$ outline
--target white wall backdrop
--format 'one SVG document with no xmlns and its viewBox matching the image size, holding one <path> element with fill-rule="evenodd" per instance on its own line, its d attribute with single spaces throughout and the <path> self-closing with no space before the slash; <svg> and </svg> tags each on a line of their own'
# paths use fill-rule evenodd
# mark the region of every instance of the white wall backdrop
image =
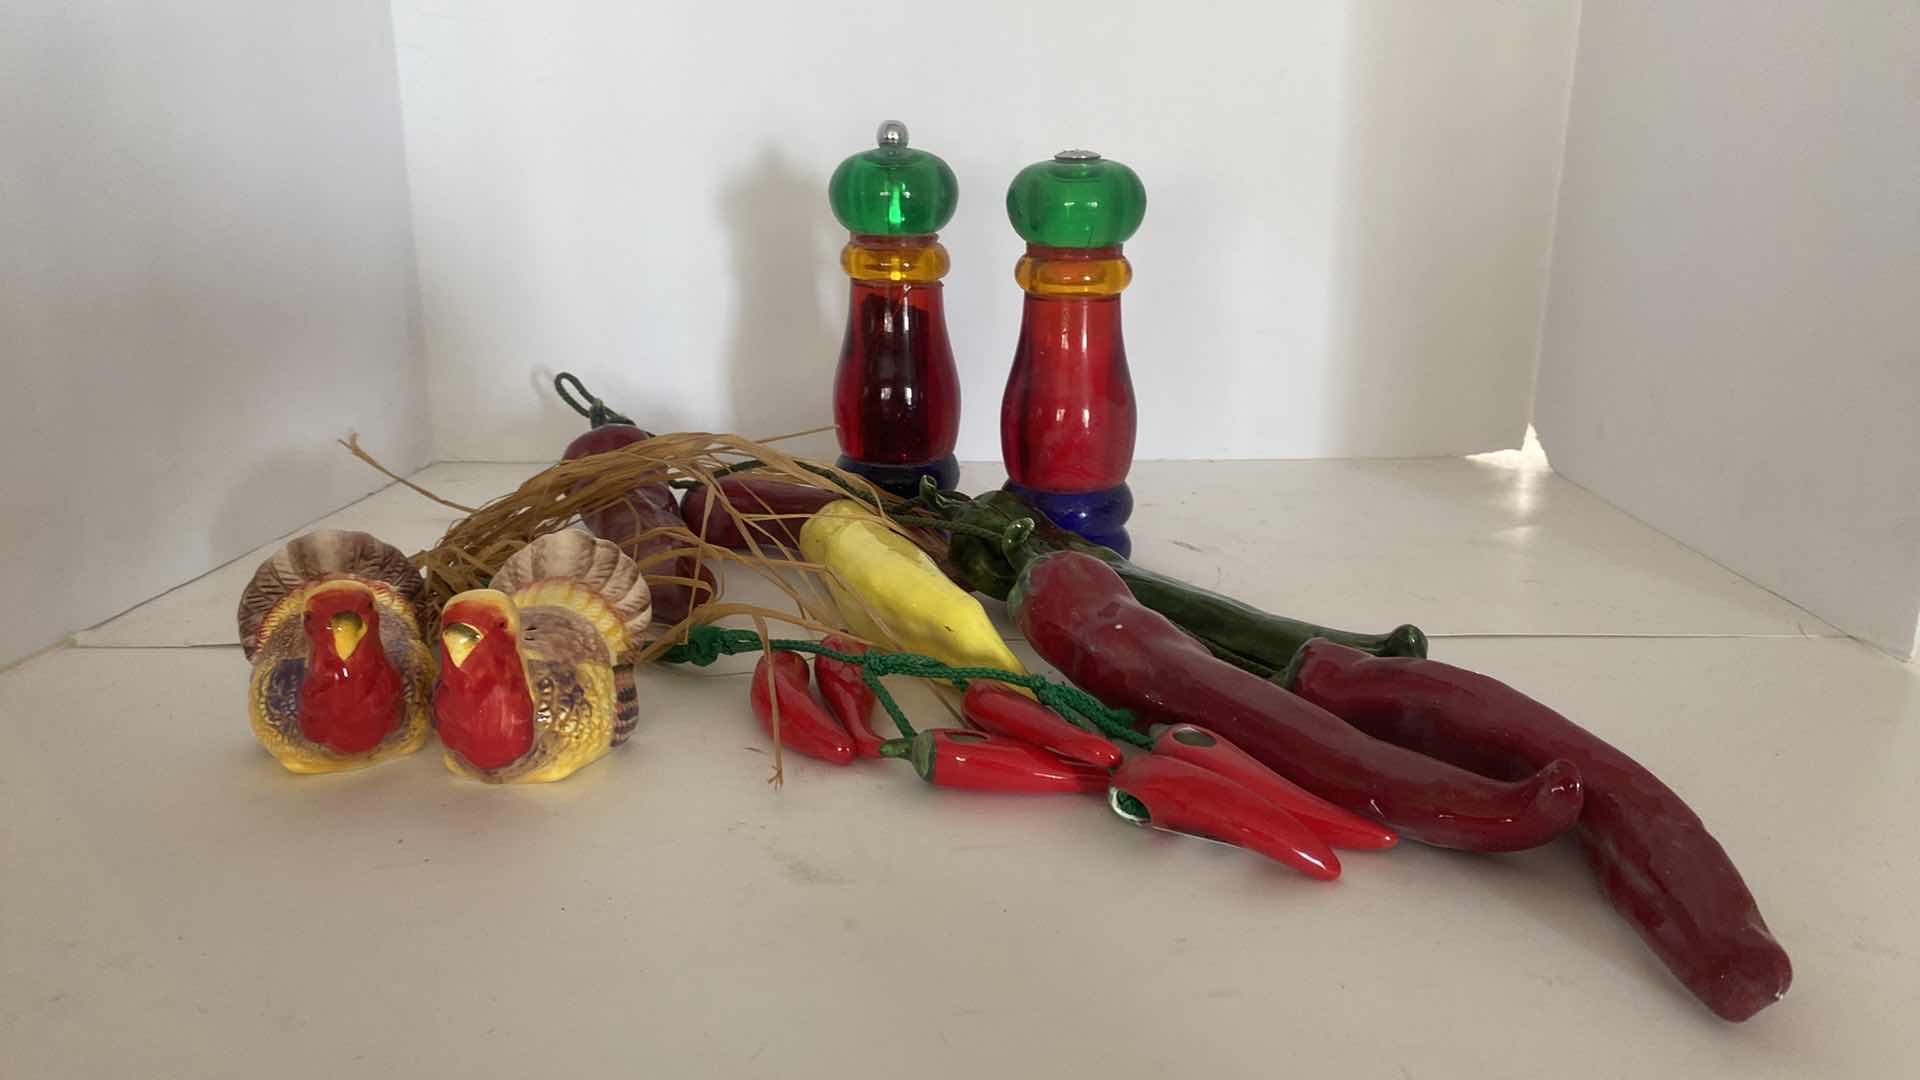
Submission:
<svg viewBox="0 0 1920 1080">
<path fill-rule="evenodd" d="M 1920 608 L 1920 239 L 1920 9 L 1909 0 L 1755 5 L 1733 0 L 1676 4 L 1639 0 L 1585 6 L 1537 401 L 1537 427 L 1556 470 L 1846 630 L 1903 656 L 1913 653 Z"/>
<path fill-rule="evenodd" d="M 1003 211 L 1004 186 L 1021 166 L 1069 146 L 1089 146 L 1133 164 L 1149 187 L 1147 222 L 1128 248 L 1137 273 L 1126 300 L 1129 353 L 1142 402 L 1141 457 L 1431 456 L 1517 445 L 1527 419 L 1577 14 L 1576 1 L 1341 4 L 1328 0 L 1079 6 L 1016 1 L 935 6 L 851 3 L 628 4 L 617 0 L 394 0 L 394 12 L 421 278 L 435 451 L 440 458 L 537 459 L 554 455 L 581 423 L 550 397 L 550 372 L 569 367 L 647 426 L 772 434 L 830 422 L 828 388 L 845 314 L 840 231 L 824 203 L 829 172 L 891 116 L 954 166 L 963 187 L 958 214 L 944 235 L 956 266 L 947 283 L 950 326 L 966 394 L 960 455 L 998 458 L 997 409 L 1020 313 L 1011 269 L 1021 249 Z"/>
<path fill-rule="evenodd" d="M 1142 457 L 1435 455 L 1516 445 L 1531 407 L 1557 469 L 1868 641 L 1911 653 L 1920 620 L 1920 325 L 1911 316 L 1920 277 L 1920 100 L 1912 86 L 1920 10 L 1895 0 L 1767 5 L 1549 2 L 1112 4 L 1099 12 L 1007 0 L 937 9 L 814 4 L 633 5 L 611 0 L 20 1 L 0 7 L 0 423 L 0 580 L 15 616 L 0 626 L 0 664 L 152 595 L 378 486 L 378 478 L 332 446 L 348 430 L 398 468 L 439 458 L 550 458 L 580 425 L 549 396 L 550 372 L 570 367 L 649 425 L 775 433 L 823 423 L 846 295 L 825 178 L 886 117 L 904 118 L 962 177 L 948 309 L 968 399 L 960 453 L 996 458 L 995 414 L 1020 309 L 1003 188 L 1017 168 L 1067 145 L 1092 146 L 1136 165 L 1150 188 L 1127 329 L 1143 409 Z"/>
<path fill-rule="evenodd" d="M 0 625 L 1 664 L 173 586 L 379 486 L 381 479 L 332 444 L 356 428 L 369 449 L 398 466 L 420 465 L 428 456 L 423 377 L 410 336 L 414 289 L 390 20 L 385 0 L 294 0 L 268 5 L 242 0 L 17 0 L 0 6 L 0 401 L 0 580 L 9 615 Z"/>
</svg>

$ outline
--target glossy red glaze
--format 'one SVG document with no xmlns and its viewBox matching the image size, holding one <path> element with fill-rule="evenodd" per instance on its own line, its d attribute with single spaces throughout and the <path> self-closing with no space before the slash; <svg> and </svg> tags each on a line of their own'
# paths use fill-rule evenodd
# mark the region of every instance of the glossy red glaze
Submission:
<svg viewBox="0 0 1920 1080">
<path fill-rule="evenodd" d="M 837 765 L 848 765 L 855 755 L 855 746 L 849 735 L 810 695 L 807 663 L 799 656 L 789 652 L 775 652 L 764 656 L 756 665 L 751 682 L 750 700 L 754 713 L 769 734 L 773 733 L 773 702 L 776 691 L 780 710 L 779 742 L 787 749 Z M 772 674 L 772 691 L 769 687 L 769 670 Z"/>
<path fill-rule="evenodd" d="M 1218 660 L 1166 618 L 1136 602 L 1120 577 L 1105 562 L 1071 550 L 1029 561 L 1009 600 L 1030 645 L 1069 679 L 1109 706 L 1128 709 L 1143 723 L 1196 723 L 1215 731 L 1276 772 L 1343 809 L 1384 820 L 1405 835 L 1438 846 L 1477 851 L 1512 851 L 1538 846 L 1569 830 L 1581 811 L 1579 770 L 1566 761 L 1553 761 L 1523 781 L 1499 782 L 1365 735 L 1336 716 L 1267 681 Z"/>
<path fill-rule="evenodd" d="M 888 465 L 918 465 L 937 461 L 952 452 L 957 439 L 961 405 L 959 380 L 944 320 L 942 285 L 875 283 L 852 280 L 848 322 L 834 382 L 834 419 L 841 449 L 851 460 Z"/>
<path fill-rule="evenodd" d="M 562 456 L 562 460 L 571 460 L 615 450 L 652 438 L 652 433 L 631 424 L 602 424 L 583 433 L 570 442 Z M 673 496 L 670 486 L 664 483 L 642 485 L 637 491 L 653 492 L 656 497 L 671 503 Z"/>
<path fill-rule="evenodd" d="M 1297 817 L 1331 846 L 1356 850 L 1385 850 L 1397 844 L 1397 834 L 1377 822 L 1346 812 L 1285 779 L 1226 740 L 1205 729 L 1191 724 L 1178 724 L 1159 731 L 1151 748 L 1154 754 L 1187 762 L 1221 775 Z"/>
<path fill-rule="evenodd" d="M 912 745 L 913 762 L 924 780 L 942 787 L 991 792 L 1037 794 L 1098 794 L 1106 792 L 1108 772 L 1015 740 L 980 732 L 952 729 L 932 729 L 919 732 Z"/>
<path fill-rule="evenodd" d="M 1516 776 L 1549 761 L 1568 760 L 1578 766 L 1587 788 L 1579 833 L 1588 862 L 1611 903 L 1683 983 L 1718 1015 L 1732 1021 L 1744 1020 L 1786 994 L 1792 980 L 1791 962 L 1766 925 L 1742 876 L 1693 810 L 1645 767 L 1555 711 L 1488 676 L 1422 658 L 1377 658 L 1320 639 L 1305 644 L 1291 680 L 1296 692 L 1372 735 L 1494 776 Z"/>
<path fill-rule="evenodd" d="M 968 686 L 963 699 L 963 711 L 967 719 L 982 730 L 1022 741 L 1054 752 L 1064 757 L 1108 769 L 1117 768 L 1124 759 L 1119 748 L 1102 736 L 1075 726 L 1042 704 L 991 681 L 975 680 Z"/>
<path fill-rule="evenodd" d="M 691 555 L 680 555 L 664 562 L 654 556 L 685 546 L 685 542 L 664 535 L 637 541 L 637 536 L 652 528 L 685 527 L 672 488 L 662 482 L 638 486 L 621 501 L 580 517 L 580 524 L 604 540 L 611 540 L 636 561 L 647 578 L 647 589 L 653 601 L 653 617 L 664 623 L 680 623 L 697 602 L 714 597 L 714 574 Z M 564 461 L 601 454 L 653 438 L 653 433 L 630 425 L 601 425 L 567 443 Z M 703 582 L 705 589 L 676 582 L 655 582 L 654 577 L 682 577 Z"/>
<path fill-rule="evenodd" d="M 653 529 L 686 525 L 671 488 L 663 482 L 637 486 L 620 502 L 582 516 L 582 524 L 596 536 L 616 542 L 628 556 L 641 563 L 643 573 L 648 576 L 653 619 L 675 624 L 685 618 L 695 604 L 713 597 L 717 588 L 713 572 L 692 555 L 683 555 L 664 562 L 654 556 L 685 546 L 685 542 L 665 535 L 642 540 L 637 538 Z M 630 424 L 605 424 L 580 435 L 567 447 L 563 461 L 615 450 L 654 437 L 648 432 Z M 677 576 L 705 583 L 702 589 L 682 583 L 652 581 L 657 576 Z"/>
<path fill-rule="evenodd" d="M 639 565 L 648 579 L 653 620 L 675 624 L 685 618 L 693 607 L 710 599 L 718 589 L 712 569 L 691 553 L 662 559 L 663 554 L 690 546 L 690 540 L 665 534 L 644 537 L 649 531 L 662 528 L 681 528 L 686 524 L 668 489 L 654 490 L 655 484 L 634 489 L 620 502 L 583 517 L 583 522 L 595 535 L 614 542 Z M 676 577 L 702 582 L 699 588 L 681 582 L 657 580 L 662 577 Z"/>
<path fill-rule="evenodd" d="M 439 647 L 440 673 L 433 700 L 436 729 L 443 744 L 477 769 L 498 769 L 517 761 L 532 748 L 534 739 L 533 705 L 514 633 L 504 616 L 493 606 L 457 604 L 443 612 L 443 624 L 462 623 L 475 627 L 484 636 L 460 666 L 453 663 L 443 638 Z"/>
<path fill-rule="evenodd" d="M 653 437 L 652 433 L 633 425 L 621 423 L 613 423 L 591 428 L 574 439 L 568 446 L 562 456 L 565 461 L 618 449 Z"/>
<path fill-rule="evenodd" d="M 857 757 L 878 758 L 883 741 L 872 730 L 872 716 L 877 704 L 877 697 L 865 682 L 860 667 L 817 654 L 813 660 L 815 682 L 830 711 L 854 741 Z M 821 645 L 848 655 L 863 655 L 868 651 L 866 645 L 831 634 L 822 640 Z"/>
<path fill-rule="evenodd" d="M 404 707 L 404 689 L 398 672 L 385 653 L 380 636 L 380 616 L 369 594 L 356 590 L 328 590 L 313 596 L 303 616 L 303 629 L 310 646 L 306 673 L 300 687 L 299 724 L 303 737 L 338 753 L 355 754 L 372 750 L 401 724 Z M 339 613 L 351 613 L 361 618 L 365 631 L 351 655 L 342 660 L 334 646 L 329 620 Z"/>
<path fill-rule="evenodd" d="M 1248 848 L 1319 880 L 1332 880 L 1340 876 L 1340 862 L 1326 842 L 1294 815 L 1222 775 L 1188 762 L 1147 754 L 1129 760 L 1116 771 L 1110 780 L 1110 803 L 1118 814 L 1140 824 Z M 1148 820 L 1138 819 L 1143 808 Z"/>
<path fill-rule="evenodd" d="M 816 513 L 822 506 L 846 497 L 841 493 L 768 478 L 729 475 L 717 481 L 734 510 L 745 516 L 764 515 L 795 515 L 789 519 L 749 522 L 747 527 L 766 554 L 776 554 L 775 543 L 796 550 L 804 517 Z M 750 545 L 739 524 L 716 504 L 708 511 L 708 489 L 704 486 L 691 489 L 683 500 L 681 512 L 690 529 L 713 544 L 736 550 L 748 550 Z"/>
<path fill-rule="evenodd" d="M 1123 342 L 1120 297 L 1043 297 L 1027 294 L 1024 301 L 1022 325 L 1002 403 L 1001 442 L 1009 479 L 1019 486 L 1049 492 L 1095 492 L 1121 485 L 1130 470 L 1136 435 L 1136 405 Z M 1118 256 L 1119 248 L 1074 252 L 1030 246 L 1030 254 L 1050 258 Z"/>
</svg>

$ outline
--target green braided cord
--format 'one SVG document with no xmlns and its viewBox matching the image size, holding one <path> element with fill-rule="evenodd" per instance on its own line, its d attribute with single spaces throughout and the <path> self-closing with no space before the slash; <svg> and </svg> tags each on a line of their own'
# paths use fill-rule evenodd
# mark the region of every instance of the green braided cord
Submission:
<svg viewBox="0 0 1920 1080">
<path fill-rule="evenodd" d="M 879 675 L 863 664 L 860 668 L 863 681 L 872 692 L 895 725 L 902 739 L 913 739 L 918 734 L 890 693 L 884 686 Z"/>
<path fill-rule="evenodd" d="M 1134 729 L 1128 712 L 1110 708 L 1080 689 L 1033 674 L 1019 674 L 987 667 L 953 667 L 927 656 L 909 653 L 844 654 L 811 640 L 769 639 L 766 644 L 769 649 L 818 655 L 856 666 L 904 738 L 913 738 L 915 731 L 879 679 L 887 675 L 901 675 L 946 682 L 963 689 L 971 679 L 984 679 L 1022 687 L 1031 691 L 1040 702 L 1070 722 L 1109 738 L 1143 748 L 1151 746 L 1152 740 Z M 756 631 L 697 625 L 688 630 L 688 640 L 665 651 L 659 658 L 664 662 L 708 666 L 721 656 L 762 651 L 762 642 Z"/>
<path fill-rule="evenodd" d="M 591 429 L 613 424 L 637 426 L 632 419 L 611 409 L 603 400 L 591 394 L 578 377 L 570 372 L 560 372 L 554 377 L 553 384 L 556 392 L 567 405 L 582 416 L 588 419 Z M 574 387 L 583 403 L 568 388 L 569 382 Z"/>
</svg>

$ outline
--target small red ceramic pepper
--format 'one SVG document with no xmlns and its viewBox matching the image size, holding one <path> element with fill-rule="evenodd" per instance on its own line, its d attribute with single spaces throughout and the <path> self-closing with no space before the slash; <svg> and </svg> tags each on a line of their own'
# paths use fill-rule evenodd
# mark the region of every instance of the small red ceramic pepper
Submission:
<svg viewBox="0 0 1920 1080">
<path fill-rule="evenodd" d="M 991 681 L 975 680 L 968 686 L 963 699 L 963 711 L 967 719 L 980 729 L 1047 749 L 1068 758 L 1109 769 L 1116 768 L 1124 761 L 1120 749 L 1103 737 L 1075 726 L 1044 705 Z"/>
<path fill-rule="evenodd" d="M 847 733 L 808 693 L 808 666 L 802 658 L 790 652 L 775 652 L 763 656 L 756 666 L 751 681 L 750 699 L 754 713 L 770 735 L 773 731 L 772 702 L 777 691 L 780 714 L 779 742 L 788 749 L 838 765 L 848 765 L 855 755 L 855 744 Z"/>
<path fill-rule="evenodd" d="M 919 775 L 929 783 L 948 788 L 1007 793 L 1048 794 L 1098 794 L 1107 791 L 1108 773 L 1102 770 L 1018 741 L 984 733 L 955 729 L 932 729 L 919 732 L 914 738 L 889 740 L 881 750 L 886 757 L 909 757 Z"/>
<path fill-rule="evenodd" d="M 1132 758 L 1112 774 L 1108 799 L 1115 812 L 1133 823 L 1244 847 L 1285 864 L 1319 881 L 1338 878 L 1341 866 L 1330 847 L 1294 815 L 1226 777 L 1185 761 L 1153 755 Z"/>
<path fill-rule="evenodd" d="M 858 757 L 878 758 L 883 740 L 872 730 L 871 717 L 878 700 L 857 666 L 822 655 L 816 655 L 813 662 L 815 682 L 830 711 L 853 739 Z M 867 652 L 867 646 L 832 634 L 821 641 L 823 646 L 845 654 L 862 655 Z"/>
<path fill-rule="evenodd" d="M 1295 816 L 1333 847 L 1361 850 L 1385 850 L 1397 844 L 1397 834 L 1379 823 L 1351 814 L 1286 780 L 1237 747 L 1209 731 L 1193 724 L 1177 724 L 1158 731 L 1151 750 L 1154 754 L 1187 762 L 1226 777 Z"/>
</svg>

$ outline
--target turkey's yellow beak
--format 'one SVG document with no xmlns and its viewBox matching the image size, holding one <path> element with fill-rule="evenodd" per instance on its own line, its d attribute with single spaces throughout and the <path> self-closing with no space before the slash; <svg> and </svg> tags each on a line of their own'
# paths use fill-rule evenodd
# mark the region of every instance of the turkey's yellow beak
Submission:
<svg viewBox="0 0 1920 1080">
<path fill-rule="evenodd" d="M 483 635 L 475 628 L 465 623 L 452 623 L 444 628 L 441 636 L 447 655 L 456 668 L 463 667 L 465 661 L 478 645 Z"/>
<path fill-rule="evenodd" d="M 351 612 L 340 612 L 331 616 L 328 624 L 336 654 L 343 661 L 347 660 L 356 650 L 366 632 L 366 625 L 359 615 Z"/>
</svg>

